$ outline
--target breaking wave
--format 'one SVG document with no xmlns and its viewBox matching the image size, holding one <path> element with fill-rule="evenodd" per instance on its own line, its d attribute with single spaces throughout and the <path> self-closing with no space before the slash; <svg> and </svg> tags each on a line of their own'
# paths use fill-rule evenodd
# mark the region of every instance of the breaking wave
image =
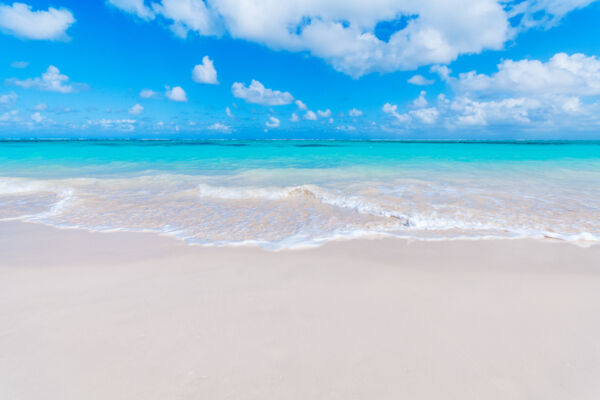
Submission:
<svg viewBox="0 0 600 400">
<path fill-rule="evenodd" d="M 239 185 L 239 180 L 220 177 L 160 174 L 123 178 L 32 179 L 0 177 L 0 221 L 19 220 L 40 223 L 63 228 L 80 228 L 95 231 L 121 231 L 152 232 L 174 236 L 191 244 L 210 245 L 255 245 L 271 249 L 289 248 L 318 245 L 334 239 L 384 235 L 430 240 L 504 238 L 555 238 L 581 244 L 592 244 L 600 241 L 600 200 L 593 191 L 588 193 L 577 190 L 550 190 L 546 187 L 526 185 L 515 188 L 513 183 L 481 183 L 468 185 L 462 182 L 397 179 L 388 181 L 334 182 L 327 186 L 312 184 L 285 186 L 272 185 L 252 186 Z"/>
</svg>

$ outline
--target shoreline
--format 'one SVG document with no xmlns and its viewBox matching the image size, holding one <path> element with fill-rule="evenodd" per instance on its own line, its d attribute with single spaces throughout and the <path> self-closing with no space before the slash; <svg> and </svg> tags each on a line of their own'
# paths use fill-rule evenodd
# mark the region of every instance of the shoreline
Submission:
<svg viewBox="0 0 600 400">
<path fill-rule="evenodd" d="M 600 395 L 600 345 L 600 246 L 584 248 L 549 240 L 415 241 L 396 239 L 360 239 L 331 242 L 317 248 L 274 251 L 253 247 L 192 247 L 178 240 L 149 233 L 105 233 L 58 229 L 36 223 L 0 222 L 0 394 L 17 399 L 58 398 L 62 399 L 267 398 L 287 399 L 446 398 L 477 399 L 597 399 Z"/>
<path fill-rule="evenodd" d="M 434 236 L 428 237 L 405 235 L 383 232 L 365 232 L 352 235 L 338 235 L 326 238 L 317 238 L 309 241 L 286 246 L 277 247 L 267 246 L 270 242 L 255 240 L 250 240 L 238 242 L 224 242 L 204 243 L 190 242 L 185 239 L 170 233 L 150 230 L 137 230 L 119 229 L 97 230 L 84 227 L 59 226 L 33 220 L 21 219 L 0 220 L 0 230 L 5 226 L 11 226 L 11 224 L 28 224 L 52 230 L 85 232 L 91 234 L 150 235 L 178 242 L 190 247 L 231 249 L 242 248 L 260 249 L 268 252 L 297 251 L 316 249 L 334 243 L 358 241 L 375 241 L 384 240 L 431 243 L 440 242 L 468 242 L 491 241 L 531 241 L 543 243 L 561 243 L 581 248 L 600 247 L 599 241 L 578 238 L 572 239 L 540 233 L 539 237 L 529 236 L 505 236 L 495 235 L 473 236 L 464 235 L 452 236 Z"/>
</svg>

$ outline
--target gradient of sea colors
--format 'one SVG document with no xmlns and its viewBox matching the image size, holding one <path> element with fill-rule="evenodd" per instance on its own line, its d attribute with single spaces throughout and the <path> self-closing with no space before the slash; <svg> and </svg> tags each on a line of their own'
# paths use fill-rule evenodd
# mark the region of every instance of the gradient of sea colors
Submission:
<svg viewBox="0 0 600 400">
<path fill-rule="evenodd" d="M 600 242 L 600 142 L 393 142 L 371 141 L 6 141 L 0 143 L 0 220 L 20 220 L 67 228 L 83 228 L 95 231 L 143 231 L 170 235 L 192 244 L 215 245 L 253 244 L 272 249 L 278 249 L 320 244 L 332 239 L 384 235 L 421 239 L 550 237 L 584 245 Z"/>
</svg>

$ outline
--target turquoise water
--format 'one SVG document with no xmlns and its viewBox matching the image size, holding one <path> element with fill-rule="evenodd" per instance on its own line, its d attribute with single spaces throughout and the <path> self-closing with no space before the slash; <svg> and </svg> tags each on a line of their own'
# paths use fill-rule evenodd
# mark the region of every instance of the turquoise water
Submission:
<svg viewBox="0 0 600 400">
<path fill-rule="evenodd" d="M 22 220 L 64 227 L 106 231 L 120 230 L 147 231 L 176 236 L 192 244 L 219 245 L 252 244 L 274 249 L 322 243 L 335 238 L 369 235 L 390 235 L 428 239 L 508 237 L 553 237 L 580 243 L 595 243 L 600 237 L 600 142 L 393 142 L 371 141 L 0 141 L 0 218 L 4 220 Z"/>
</svg>

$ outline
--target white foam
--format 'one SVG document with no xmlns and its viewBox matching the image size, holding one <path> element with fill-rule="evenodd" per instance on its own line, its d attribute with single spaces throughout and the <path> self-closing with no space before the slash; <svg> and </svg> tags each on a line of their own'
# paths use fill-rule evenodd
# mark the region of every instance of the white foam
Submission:
<svg viewBox="0 0 600 400">
<path fill-rule="evenodd" d="M 600 200 L 589 197 L 574 200 L 570 192 L 536 192 L 525 186 L 510 191 L 494 182 L 494 187 L 464 187 L 457 184 L 411 180 L 376 182 L 355 182 L 351 185 L 334 184 L 327 186 L 311 184 L 288 186 L 233 186 L 230 182 L 239 182 L 239 177 L 222 179 L 224 185 L 214 185 L 222 178 L 215 176 L 200 176 L 155 174 L 142 176 L 113 178 L 87 178 L 42 180 L 6 177 L 0 178 L 0 204 L 5 204 L 1 220 L 19 220 L 42 223 L 63 228 L 80 228 L 102 232 L 119 231 L 151 232 L 175 237 L 192 244 L 208 246 L 258 246 L 274 250 L 317 246 L 329 241 L 360 237 L 389 236 L 428 240 L 508 238 L 554 238 L 582 245 L 600 243 L 600 221 L 597 217 Z M 27 212 L 27 204 L 32 204 L 43 211 Z M 14 215 L 10 215 L 11 207 L 15 207 Z"/>
</svg>

